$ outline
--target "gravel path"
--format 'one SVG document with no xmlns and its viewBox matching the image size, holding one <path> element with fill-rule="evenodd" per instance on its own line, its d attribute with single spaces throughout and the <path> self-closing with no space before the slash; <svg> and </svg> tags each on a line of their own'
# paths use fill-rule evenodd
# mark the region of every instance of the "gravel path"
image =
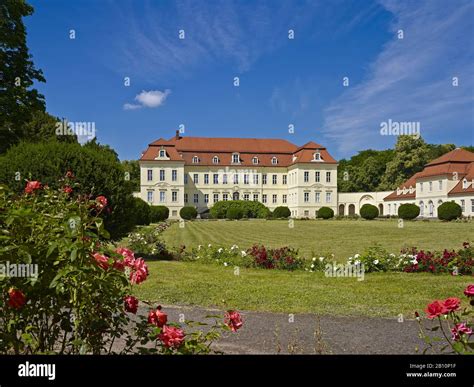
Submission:
<svg viewBox="0 0 474 387">
<path fill-rule="evenodd" d="M 298 314 L 292 315 L 277 313 L 241 311 L 244 321 L 244 326 L 236 333 L 226 332 L 224 337 L 215 344 L 214 348 L 228 354 L 273 354 L 278 353 L 315 354 L 416 354 L 416 347 L 424 348 L 423 343 L 418 336 L 418 323 L 414 320 L 405 320 L 399 323 L 397 319 L 354 317 L 319 316 L 312 314 Z M 221 310 L 184 306 L 169 306 L 163 305 L 163 311 L 167 313 L 170 321 L 178 321 L 183 314 L 186 320 L 207 321 L 205 316 L 211 314 L 223 314 Z M 146 314 L 148 309 L 141 306 L 138 313 Z"/>
</svg>

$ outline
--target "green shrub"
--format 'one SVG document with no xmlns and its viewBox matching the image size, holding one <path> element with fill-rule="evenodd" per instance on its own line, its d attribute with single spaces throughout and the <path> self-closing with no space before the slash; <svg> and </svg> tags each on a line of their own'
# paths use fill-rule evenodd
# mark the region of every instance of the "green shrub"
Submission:
<svg viewBox="0 0 474 387">
<path fill-rule="evenodd" d="M 138 225 L 148 225 L 150 224 L 151 216 L 151 209 L 150 205 L 141 199 L 136 197 L 133 198 L 134 202 L 134 214 L 135 224 Z"/>
<path fill-rule="evenodd" d="M 441 204 L 438 208 L 438 217 L 441 221 L 442 220 L 450 221 L 454 219 L 459 218 L 462 216 L 462 208 L 456 203 L 452 201 L 449 202 L 445 202 Z"/>
<path fill-rule="evenodd" d="M 227 217 L 227 212 L 229 208 L 239 208 L 242 213 L 242 217 L 251 218 L 267 218 L 269 214 L 269 209 L 261 203 L 256 201 L 246 201 L 239 200 L 235 201 L 221 201 L 214 204 L 210 210 L 210 216 L 214 219 L 223 219 Z"/>
<path fill-rule="evenodd" d="M 169 208 L 165 206 L 151 206 L 150 208 L 151 212 L 151 216 L 150 221 L 153 223 L 155 223 L 163 221 L 169 218 Z"/>
<path fill-rule="evenodd" d="M 229 209 L 228 207 L 226 214 L 226 218 L 233 220 L 234 219 L 240 219 L 244 216 L 241 208 L 237 207 L 230 207 Z"/>
<path fill-rule="evenodd" d="M 197 211 L 195 207 L 190 206 L 186 206 L 182 208 L 181 207 L 180 214 L 181 218 L 187 220 L 195 219 L 197 216 Z"/>
<path fill-rule="evenodd" d="M 360 209 L 360 216 L 365 219 L 370 220 L 374 219 L 375 218 L 379 215 L 379 211 L 377 207 L 373 205 L 369 204 L 364 204 Z"/>
<path fill-rule="evenodd" d="M 317 217 L 320 218 L 325 219 L 329 219 L 334 217 L 334 212 L 331 208 L 327 207 L 322 207 L 318 210 Z"/>
<path fill-rule="evenodd" d="M 418 217 L 420 213 L 420 209 L 416 204 L 412 204 L 406 203 L 401 205 L 400 205 L 398 209 L 398 214 L 399 218 L 406 220 L 410 220 L 414 219 Z"/>
<path fill-rule="evenodd" d="M 278 206 L 280 207 L 276 207 L 273 212 L 273 217 L 276 218 L 288 218 L 291 214 L 290 210 L 288 207 L 284 206 Z"/>
</svg>

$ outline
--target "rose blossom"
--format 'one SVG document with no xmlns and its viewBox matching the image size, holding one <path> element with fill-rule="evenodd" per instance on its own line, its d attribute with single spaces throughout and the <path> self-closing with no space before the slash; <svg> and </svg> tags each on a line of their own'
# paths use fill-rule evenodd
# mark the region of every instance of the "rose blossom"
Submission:
<svg viewBox="0 0 474 387">
<path fill-rule="evenodd" d="M 107 198 L 105 196 L 101 195 L 96 198 L 97 206 L 100 209 L 102 209 L 106 207 L 108 203 Z"/>
<path fill-rule="evenodd" d="M 8 292 L 9 298 L 8 305 L 12 308 L 17 309 L 21 309 L 26 302 L 26 298 L 23 292 L 19 290 L 12 288 L 10 288 Z"/>
<path fill-rule="evenodd" d="M 234 332 L 235 332 L 240 328 L 242 327 L 243 323 L 241 316 L 238 311 L 237 311 L 230 310 L 225 313 L 224 319 L 224 323 Z"/>
<path fill-rule="evenodd" d="M 74 178 L 73 172 L 69 170 L 68 172 L 67 170 L 66 176 L 65 174 L 66 178 Z"/>
<path fill-rule="evenodd" d="M 426 316 L 430 319 L 432 319 L 446 313 L 447 311 L 446 307 L 444 305 L 441 301 L 437 300 L 427 305 L 427 307 L 426 312 L 428 316 Z"/>
<path fill-rule="evenodd" d="M 132 296 L 126 296 L 124 299 L 124 303 L 125 309 L 126 311 L 131 313 L 136 314 L 138 306 L 138 299 Z"/>
<path fill-rule="evenodd" d="M 145 262 L 142 258 L 138 258 L 134 260 L 134 261 L 130 275 L 130 280 L 132 284 L 139 284 L 144 281 L 145 281 L 149 273 L 148 268 Z"/>
<path fill-rule="evenodd" d="M 74 191 L 73 190 L 70 186 L 66 186 L 63 188 L 63 192 L 69 194 L 70 194 Z"/>
<path fill-rule="evenodd" d="M 133 266 L 135 259 L 134 252 L 127 248 L 121 247 L 119 248 L 117 248 L 116 251 L 117 253 L 122 255 L 125 259 L 125 265 L 128 266 Z"/>
<path fill-rule="evenodd" d="M 41 189 L 41 183 L 38 181 L 27 181 L 27 183 L 24 191 L 28 194 L 40 189 Z"/>
<path fill-rule="evenodd" d="M 447 299 L 442 303 L 448 312 L 458 310 L 460 307 L 460 301 L 459 299 L 455 297 L 452 297 Z"/>
<path fill-rule="evenodd" d="M 452 340 L 456 341 L 460 340 L 460 335 L 464 334 L 469 335 L 473 334 L 472 333 L 472 329 L 465 324 L 467 323 L 457 323 L 451 330 L 452 336 Z"/>
<path fill-rule="evenodd" d="M 158 339 L 162 341 L 165 346 L 169 348 L 179 348 L 183 344 L 184 340 L 185 334 L 183 330 L 177 327 L 164 325 L 162 329 L 162 332 L 158 335 Z"/>
<path fill-rule="evenodd" d="M 474 286 L 473 284 L 469 284 L 471 285 L 468 285 L 464 291 L 464 294 L 468 297 L 473 297 L 474 295 Z"/>
<path fill-rule="evenodd" d="M 161 306 L 158 306 L 156 310 L 155 311 L 151 310 L 149 313 L 148 318 L 148 323 L 155 325 L 158 327 L 162 328 L 167 322 L 167 314 L 161 311 Z"/>
<path fill-rule="evenodd" d="M 94 253 L 93 256 L 98 266 L 105 270 L 109 268 L 108 257 L 97 252 L 98 253 Z"/>
</svg>

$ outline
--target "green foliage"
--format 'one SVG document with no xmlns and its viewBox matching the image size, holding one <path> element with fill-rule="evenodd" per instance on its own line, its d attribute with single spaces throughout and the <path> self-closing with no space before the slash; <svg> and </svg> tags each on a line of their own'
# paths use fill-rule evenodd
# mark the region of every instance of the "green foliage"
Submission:
<svg viewBox="0 0 474 387">
<path fill-rule="evenodd" d="M 440 205 L 437 210 L 438 210 L 438 218 L 441 220 L 450 221 L 461 217 L 462 215 L 462 208 L 456 203 L 452 201 L 448 202 L 445 202 Z"/>
<path fill-rule="evenodd" d="M 187 220 L 191 220 L 196 218 L 197 216 L 197 211 L 195 207 L 190 206 L 186 206 L 182 208 L 181 207 L 180 214 L 181 218 Z"/>
<path fill-rule="evenodd" d="M 142 227 L 137 227 L 137 230 L 129 234 L 128 237 L 121 241 L 121 245 L 129 248 L 141 256 L 147 258 L 165 260 L 169 260 L 173 259 L 173 255 L 168 250 L 165 244 L 162 240 L 162 232 L 168 228 L 169 224 L 164 222 L 157 225 L 153 225 Z"/>
<path fill-rule="evenodd" d="M 263 204 L 259 202 L 255 201 L 249 201 L 238 200 L 234 201 L 221 201 L 214 204 L 210 210 L 210 214 L 212 218 L 217 219 L 223 219 L 227 217 L 227 212 L 229 208 L 239 208 L 242 214 L 242 217 L 249 218 L 267 218 L 270 214 L 269 209 Z"/>
<path fill-rule="evenodd" d="M 151 206 L 150 209 L 151 210 L 150 217 L 151 215 L 150 222 L 155 223 L 163 221 L 169 218 L 169 208 L 165 206 Z"/>
<path fill-rule="evenodd" d="M 133 198 L 134 206 L 133 204 L 134 210 L 135 219 L 134 223 L 137 225 L 149 225 L 151 221 L 151 213 L 152 211 L 150 205 L 146 202 L 139 198 L 135 197 Z"/>
<path fill-rule="evenodd" d="M 369 204 L 364 204 L 360 209 L 360 216 L 364 218 L 364 219 L 371 220 L 375 218 L 379 215 L 379 211 L 377 207 L 373 205 Z"/>
<path fill-rule="evenodd" d="M 317 217 L 317 218 L 328 219 L 333 218 L 334 216 L 334 210 L 328 207 L 322 207 L 318 210 Z"/>
<path fill-rule="evenodd" d="M 288 218 L 291 214 L 290 210 L 288 207 L 284 206 L 279 206 L 274 209 L 273 214 L 272 213 L 273 218 Z"/>
<path fill-rule="evenodd" d="M 403 219 L 406 220 L 410 220 L 414 219 L 418 217 L 420 213 L 420 209 L 416 204 L 406 203 L 401 205 L 400 205 L 398 209 L 398 216 Z"/>
<path fill-rule="evenodd" d="M 229 219 L 233 220 L 240 219 L 243 217 L 243 213 L 242 208 L 238 207 L 229 207 L 226 212 L 226 218 Z"/>
<path fill-rule="evenodd" d="M 140 169 L 139 162 L 136 160 L 124 160 L 123 162 L 122 160 L 122 165 L 125 172 L 125 180 L 129 179 L 132 189 L 135 193 L 140 191 Z"/>
<path fill-rule="evenodd" d="M 122 236 L 133 229 L 135 216 L 135 202 L 131 194 L 132 190 L 130 183 L 124 179 L 125 174 L 116 154 L 110 147 L 100 145 L 93 141 L 82 146 L 77 143 L 69 143 L 52 140 L 44 143 L 21 143 L 9 149 L 7 153 L 0 157 L 0 183 L 5 184 L 17 193 L 22 191 L 25 186 L 25 180 L 36 180 L 53 188 L 58 187 L 67 171 L 71 171 L 74 175 L 74 181 L 80 184 L 74 194 L 91 194 L 95 196 L 103 195 L 108 199 L 110 206 L 110 213 L 102 214 L 107 228 L 114 239 Z"/>
</svg>

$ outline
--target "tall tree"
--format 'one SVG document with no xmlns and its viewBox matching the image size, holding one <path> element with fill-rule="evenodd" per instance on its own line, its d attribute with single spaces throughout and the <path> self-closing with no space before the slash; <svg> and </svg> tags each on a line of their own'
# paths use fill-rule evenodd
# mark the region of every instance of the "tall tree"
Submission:
<svg viewBox="0 0 474 387">
<path fill-rule="evenodd" d="M 35 68 L 26 43 L 26 29 L 22 18 L 33 14 L 33 8 L 23 0 L 1 0 L 0 5 L 0 153 L 4 152 L 12 145 L 27 137 L 26 124 L 30 122 L 35 111 L 45 111 L 45 105 L 44 98 L 37 90 L 32 87 L 35 81 L 45 82 L 42 71 Z"/>
</svg>

